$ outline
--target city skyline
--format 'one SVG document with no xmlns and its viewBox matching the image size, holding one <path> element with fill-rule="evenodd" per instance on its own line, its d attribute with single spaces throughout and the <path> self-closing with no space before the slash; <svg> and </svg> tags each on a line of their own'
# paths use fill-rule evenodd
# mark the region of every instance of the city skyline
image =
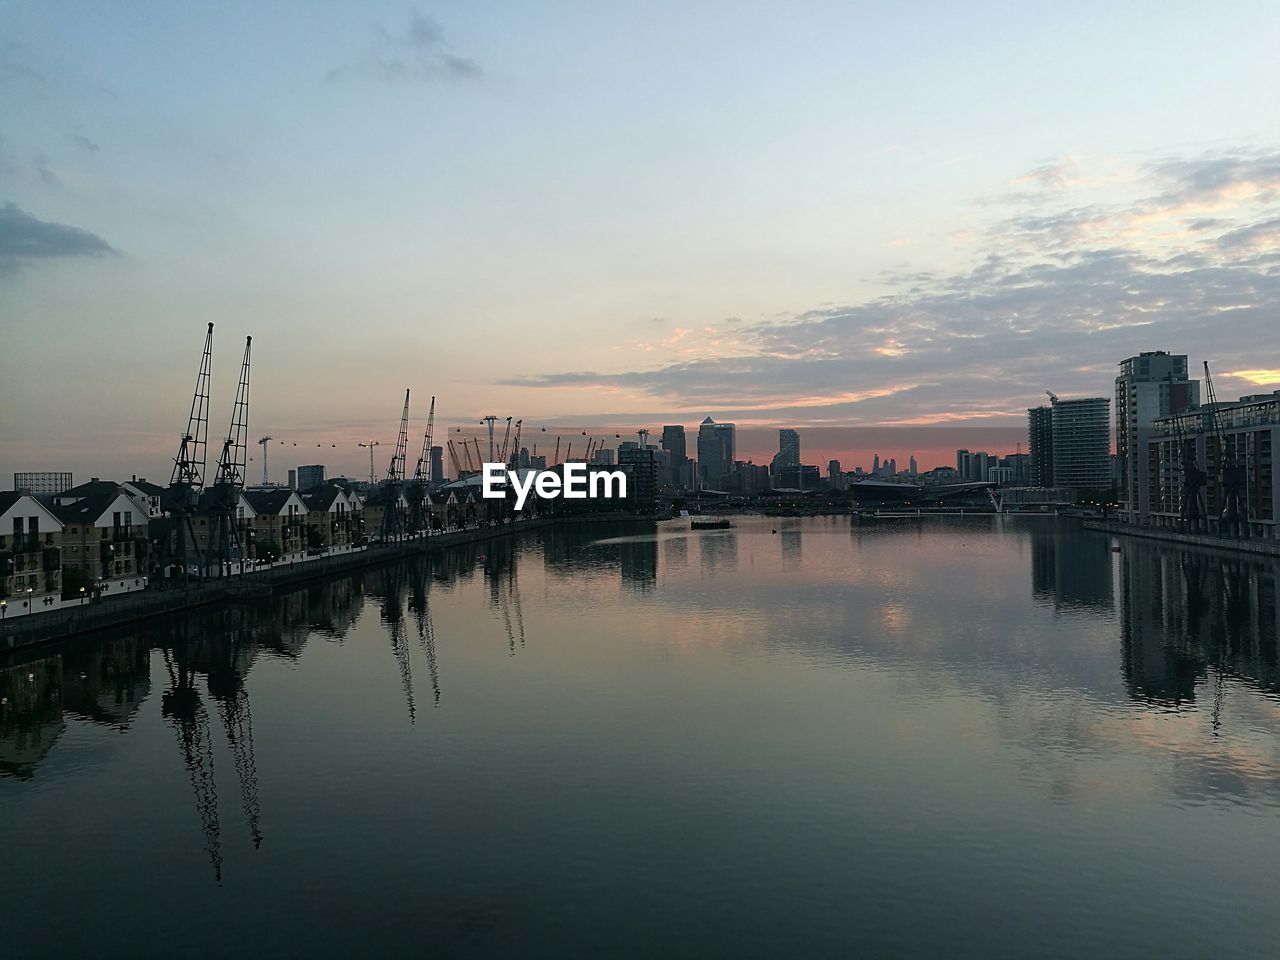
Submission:
<svg viewBox="0 0 1280 960">
<path fill-rule="evenodd" d="M 236 340 L 255 336 L 254 429 L 346 452 L 330 469 L 362 476 L 359 440 L 392 439 L 400 389 L 413 388 L 416 413 L 436 394 L 442 422 L 469 424 L 490 413 L 568 429 L 616 433 L 711 418 L 738 424 L 741 454 L 767 464 L 776 428 L 802 429 L 814 464 L 917 455 L 922 469 L 947 462 L 956 447 L 1010 451 L 1046 388 L 1067 396 L 1108 395 L 1118 359 L 1161 348 L 1211 359 L 1224 397 L 1275 389 L 1280 360 L 1264 346 L 1280 306 L 1280 145 L 1265 118 L 1280 71 L 1270 53 L 1280 36 L 1265 7 L 1237 6 L 1232 16 L 1149 4 L 1062 19 L 993 7 L 913 13 L 818 6 L 782 19 L 752 7 L 659 5 L 642 12 L 498 5 L 496 17 L 463 7 L 335 6 L 307 19 L 242 3 L 174 19 L 158 5 L 130 9 L 3 3 L 9 37 L 0 55 L 0 298 L 6 317 L 1 467 L 118 474 L 167 471 L 183 421 L 204 322 L 218 323 L 211 433 L 229 415 Z M 823 442 L 816 430 L 953 427 L 934 441 Z M 1173 68 L 1169 49 L 1215 59 L 1215 72 L 1193 78 Z M 1158 23 L 1162 44 L 1132 45 Z M 1088 58 L 1046 56 L 1079 48 Z"/>
</svg>

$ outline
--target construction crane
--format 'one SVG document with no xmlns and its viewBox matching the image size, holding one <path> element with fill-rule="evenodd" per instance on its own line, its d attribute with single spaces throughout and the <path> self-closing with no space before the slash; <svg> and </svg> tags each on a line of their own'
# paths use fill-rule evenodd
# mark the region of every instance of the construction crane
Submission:
<svg viewBox="0 0 1280 960">
<path fill-rule="evenodd" d="M 236 511 L 244 484 L 247 450 L 251 354 L 252 338 L 247 336 L 230 426 L 220 454 L 214 483 L 206 498 L 212 526 L 212 555 L 207 558 L 212 572 L 212 564 L 216 558 L 219 575 L 229 575 L 234 560 L 243 558 L 243 547 L 236 524 Z"/>
<path fill-rule="evenodd" d="M 1222 493 L 1222 510 L 1220 516 L 1220 532 L 1225 532 L 1228 536 L 1239 537 L 1245 533 L 1248 519 L 1244 493 L 1247 477 L 1245 468 L 1228 449 L 1225 427 L 1210 372 L 1209 363 L 1205 360 L 1204 368 L 1209 405 L 1210 419 L 1218 455 L 1217 469 Z"/>
<path fill-rule="evenodd" d="M 358 446 L 369 450 L 370 465 L 369 482 L 371 488 L 376 482 L 376 477 L 374 463 L 374 448 L 382 444 L 376 440 L 371 440 L 366 442 L 359 442 Z"/>
<path fill-rule="evenodd" d="M 264 487 L 269 486 L 268 461 L 267 452 L 269 442 L 275 438 L 271 436 L 264 436 L 256 442 L 262 446 L 262 467 L 263 477 L 262 482 Z"/>
</svg>

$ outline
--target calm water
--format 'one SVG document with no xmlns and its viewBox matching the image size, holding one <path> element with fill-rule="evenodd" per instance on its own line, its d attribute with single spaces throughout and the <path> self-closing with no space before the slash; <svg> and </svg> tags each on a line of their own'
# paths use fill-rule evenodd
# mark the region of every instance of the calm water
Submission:
<svg viewBox="0 0 1280 960">
<path fill-rule="evenodd" d="M 248 609 L 209 613 L 0 663 L 0 909 L 5 957 L 225 955 L 358 957 L 377 952 L 429 956 L 1274 957 L 1280 878 L 1280 715 L 1276 565 L 1111 539 L 1042 518 L 933 521 L 857 531 L 846 519 L 740 519 L 733 530 L 691 534 L 679 524 L 569 528 L 327 583 Z"/>
</svg>

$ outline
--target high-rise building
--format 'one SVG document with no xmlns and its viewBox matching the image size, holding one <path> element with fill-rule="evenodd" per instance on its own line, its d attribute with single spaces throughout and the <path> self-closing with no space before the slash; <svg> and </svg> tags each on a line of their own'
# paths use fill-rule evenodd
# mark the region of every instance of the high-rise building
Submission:
<svg viewBox="0 0 1280 960">
<path fill-rule="evenodd" d="M 918 463 L 913 454 L 909 458 L 909 474 L 914 477 L 918 475 Z"/>
<path fill-rule="evenodd" d="M 297 468 L 296 476 L 297 490 L 307 490 L 324 484 L 326 472 L 325 465 L 302 465 Z"/>
<path fill-rule="evenodd" d="M 637 444 L 628 445 L 624 444 L 619 446 L 618 457 L 618 465 L 628 474 L 628 503 L 639 509 L 650 509 L 656 500 L 657 478 L 657 464 L 656 451 L 650 447 L 641 447 Z"/>
<path fill-rule="evenodd" d="M 667 460 L 665 481 L 673 486 L 681 488 L 688 486 L 688 462 L 686 433 L 683 425 L 663 425 L 661 444 Z"/>
<path fill-rule="evenodd" d="M 784 428 L 779 430 L 779 452 L 771 459 L 770 472 L 775 486 L 783 488 L 799 488 L 800 448 L 800 439 L 797 430 Z"/>
<path fill-rule="evenodd" d="M 1110 401 L 1108 397 L 1058 400 L 1052 405 L 1053 486 L 1104 491 L 1111 486 L 1110 452 Z"/>
<path fill-rule="evenodd" d="M 1151 511 L 1148 455 L 1148 442 L 1153 433 L 1155 420 L 1196 409 L 1199 405 L 1199 382 L 1188 378 L 1187 356 L 1156 351 L 1141 353 L 1122 362 L 1115 383 L 1115 436 L 1119 475 L 1121 509 L 1130 520 L 1148 516 Z"/>
<path fill-rule="evenodd" d="M 710 416 L 700 424 L 697 442 L 699 473 L 704 486 L 714 488 L 723 488 L 733 468 L 735 449 L 736 426 L 731 423 L 716 423 Z"/>
<path fill-rule="evenodd" d="M 444 479 L 443 447 L 438 445 L 433 445 L 430 450 L 430 459 L 431 481 L 434 483 L 441 483 Z"/>
<path fill-rule="evenodd" d="M 1033 487 L 1052 487 L 1054 483 L 1053 438 L 1053 408 L 1047 405 L 1028 409 L 1028 422 L 1030 471 L 1030 482 Z"/>
</svg>

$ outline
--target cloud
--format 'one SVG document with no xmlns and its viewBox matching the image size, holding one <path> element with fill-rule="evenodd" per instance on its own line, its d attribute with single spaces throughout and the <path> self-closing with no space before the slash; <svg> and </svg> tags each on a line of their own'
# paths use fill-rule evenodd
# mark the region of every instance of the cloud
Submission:
<svg viewBox="0 0 1280 960">
<path fill-rule="evenodd" d="M 975 233 L 980 240 L 972 266 L 960 271 L 902 270 L 886 275 L 895 292 L 878 298 L 795 312 L 786 318 L 690 335 L 680 344 L 680 360 L 649 369 L 614 372 L 566 371 L 504 380 L 527 387 L 618 390 L 684 411 L 733 408 L 747 420 L 823 424 L 1012 422 L 1049 389 L 1064 395 L 1111 395 L 1116 362 L 1141 350 L 1166 349 L 1221 363 L 1227 388 L 1249 389 L 1245 373 L 1280 366 L 1272 333 L 1280 303 L 1280 154 L 1242 152 L 1234 156 L 1173 158 L 1131 167 L 1126 189 L 1118 192 L 1110 174 L 1095 178 L 1082 173 L 1058 191 L 1056 202 L 1030 215 L 1017 209 Z M 1204 215 L 1229 203 L 1231 217 Z M 1058 183 L 1047 170 L 1036 177 Z"/>
<path fill-rule="evenodd" d="M 78 134 L 73 137 L 74 142 L 79 146 L 88 151 L 93 152 L 100 152 L 100 146 L 89 138 Z"/>
<path fill-rule="evenodd" d="M 52 169 L 50 160 L 48 156 L 44 154 L 38 154 L 31 163 L 39 178 L 47 185 L 52 186 L 60 186 L 60 180 Z"/>
<path fill-rule="evenodd" d="M 483 78 L 484 72 L 479 63 L 454 51 L 439 23 L 427 16 L 414 12 L 404 30 L 394 33 L 380 25 L 376 27 L 376 38 L 371 48 L 351 62 L 331 69 L 325 77 L 332 82 L 358 76 L 390 82 L 446 83 L 474 81 Z"/>
<path fill-rule="evenodd" d="M 0 204 L 0 273 L 10 272 L 27 263 L 44 260 L 111 255 L 118 252 L 98 235 L 77 227 L 40 220 L 11 203 Z"/>
</svg>

